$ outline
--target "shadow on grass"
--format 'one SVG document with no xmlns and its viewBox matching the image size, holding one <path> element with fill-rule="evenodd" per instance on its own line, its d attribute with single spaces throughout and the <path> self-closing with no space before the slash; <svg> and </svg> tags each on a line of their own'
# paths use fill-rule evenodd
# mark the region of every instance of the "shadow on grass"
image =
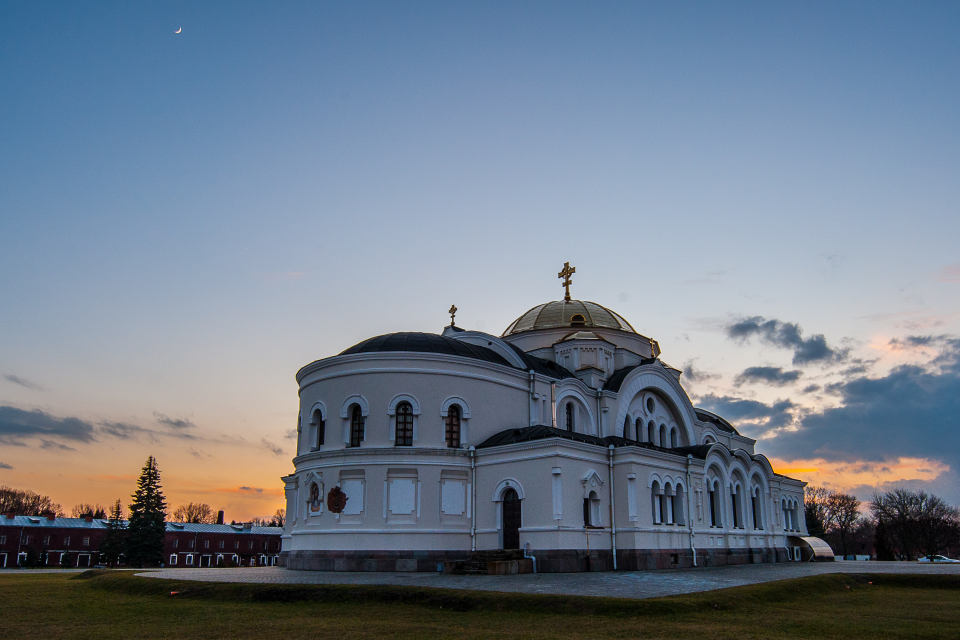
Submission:
<svg viewBox="0 0 960 640">
<path fill-rule="evenodd" d="M 516 612 L 612 616 L 667 615 L 702 612 L 706 610 L 727 611 L 800 601 L 810 601 L 863 589 L 884 590 L 888 588 L 960 590 L 960 575 L 937 575 L 831 574 L 684 595 L 642 600 L 586 596 L 540 595 L 458 590 L 408 586 L 359 585 L 314 585 L 206 583 L 186 580 L 149 578 L 105 570 L 91 570 L 69 578 L 87 581 L 92 589 L 155 597 L 241 602 L 387 603 L 404 604 L 456 611 Z"/>
</svg>

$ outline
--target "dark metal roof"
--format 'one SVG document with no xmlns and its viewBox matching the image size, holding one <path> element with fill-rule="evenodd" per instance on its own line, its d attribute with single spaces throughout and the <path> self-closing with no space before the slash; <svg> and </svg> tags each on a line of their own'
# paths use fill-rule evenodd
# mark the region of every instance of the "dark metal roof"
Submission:
<svg viewBox="0 0 960 640">
<path fill-rule="evenodd" d="M 436 353 L 466 357 L 503 365 L 510 366 L 508 362 L 497 353 L 487 348 L 474 345 L 455 339 L 434 334 L 414 332 L 399 332 L 374 337 L 363 341 L 343 351 L 340 355 L 386 352 L 407 352 Z"/>
<path fill-rule="evenodd" d="M 555 362 L 534 356 L 527 353 L 510 343 L 504 342 L 512 348 L 524 362 L 527 370 L 533 369 L 536 373 L 557 379 L 575 377 L 575 374 Z"/>
<path fill-rule="evenodd" d="M 710 423 L 716 426 L 720 430 L 735 434 L 740 435 L 738 431 L 726 420 L 718 415 L 700 408 L 694 408 L 695 412 L 698 419 L 702 421 Z"/>
<path fill-rule="evenodd" d="M 613 372 L 604 385 L 604 390 L 618 392 L 626 376 L 637 367 L 651 364 L 657 361 L 656 358 L 643 358 L 640 364 L 621 368 Z"/>
<path fill-rule="evenodd" d="M 707 447 L 691 447 L 669 448 L 660 447 L 646 442 L 640 442 L 617 436 L 600 437 L 592 435 L 568 431 L 545 425 L 533 426 L 508 429 L 498 432 L 477 445 L 477 449 L 551 438 L 560 438 L 594 445 L 606 448 L 611 444 L 617 447 L 632 446 L 685 456 L 690 453 L 699 458 L 705 458 Z"/>
</svg>

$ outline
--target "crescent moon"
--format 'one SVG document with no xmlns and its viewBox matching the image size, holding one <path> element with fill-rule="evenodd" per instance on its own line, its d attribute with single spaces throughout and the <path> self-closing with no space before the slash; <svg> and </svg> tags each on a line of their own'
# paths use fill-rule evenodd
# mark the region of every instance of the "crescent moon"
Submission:
<svg viewBox="0 0 960 640">
<path fill-rule="evenodd" d="M 180 26 L 178 26 L 177 30 L 173 33 L 177 34 L 181 34 L 182 30 L 182 27 Z"/>
</svg>

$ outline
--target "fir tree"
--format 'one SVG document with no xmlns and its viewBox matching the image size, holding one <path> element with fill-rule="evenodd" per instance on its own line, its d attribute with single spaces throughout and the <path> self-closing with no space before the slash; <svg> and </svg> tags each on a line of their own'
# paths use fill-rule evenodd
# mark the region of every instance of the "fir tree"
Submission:
<svg viewBox="0 0 960 640">
<path fill-rule="evenodd" d="M 154 456 L 149 456 L 141 472 L 129 507 L 130 515 L 126 535 L 127 563 L 134 566 L 156 566 L 162 562 L 165 531 L 166 504 L 160 483 L 160 475 Z"/>
<path fill-rule="evenodd" d="M 103 561 L 110 566 L 116 566 L 120 560 L 120 556 L 124 553 L 125 549 L 126 539 L 125 541 L 126 532 L 124 523 L 122 519 L 122 510 L 119 498 L 112 507 L 106 533 L 100 549 Z"/>
</svg>

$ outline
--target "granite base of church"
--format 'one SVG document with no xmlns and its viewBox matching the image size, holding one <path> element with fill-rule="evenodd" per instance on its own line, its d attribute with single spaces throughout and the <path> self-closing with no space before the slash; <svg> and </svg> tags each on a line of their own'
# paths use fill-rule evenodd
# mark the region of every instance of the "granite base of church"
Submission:
<svg viewBox="0 0 960 640">
<path fill-rule="evenodd" d="M 295 551 L 280 553 L 279 565 L 294 570 L 361 572 L 441 572 L 445 564 L 463 560 L 470 553 L 461 551 Z M 546 573 L 608 571 L 614 570 L 611 550 L 533 550 L 537 572 Z M 689 568 L 694 567 L 693 554 L 690 549 L 656 550 L 638 550 L 630 549 L 617 551 L 617 570 L 626 571 Z M 696 567 L 789 562 L 786 549 L 760 549 L 738 548 L 734 549 L 696 549 Z M 516 573 L 504 570 L 496 573 Z"/>
</svg>

